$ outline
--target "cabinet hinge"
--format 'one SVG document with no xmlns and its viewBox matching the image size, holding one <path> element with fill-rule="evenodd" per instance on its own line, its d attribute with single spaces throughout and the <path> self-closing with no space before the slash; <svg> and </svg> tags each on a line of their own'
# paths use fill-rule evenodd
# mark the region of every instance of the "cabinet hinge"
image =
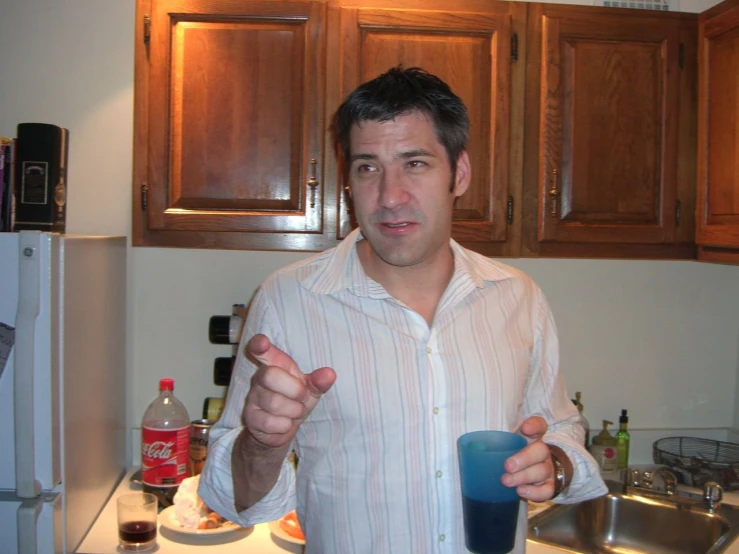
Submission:
<svg viewBox="0 0 739 554">
<path fill-rule="evenodd" d="M 681 202 L 678 198 L 678 200 L 676 200 L 675 213 L 675 217 L 676 227 L 680 225 L 681 213 Z"/>
<path fill-rule="evenodd" d="M 143 38 L 144 44 L 148 47 L 150 43 L 151 25 L 151 18 L 149 14 L 145 14 L 143 18 L 144 29 L 143 30 Z"/>
<path fill-rule="evenodd" d="M 512 225 L 513 221 L 513 205 L 514 201 L 512 196 L 509 195 L 507 203 L 507 223 Z"/>
<path fill-rule="evenodd" d="M 146 183 L 141 184 L 141 207 L 142 211 L 146 211 L 148 206 L 148 187 Z"/>
<path fill-rule="evenodd" d="M 680 42 L 679 49 L 679 53 L 678 58 L 680 70 L 684 68 L 685 55 L 685 51 L 684 44 Z"/>
<path fill-rule="evenodd" d="M 518 37 L 517 33 L 513 33 L 511 37 L 511 58 L 512 62 L 518 62 Z"/>
</svg>

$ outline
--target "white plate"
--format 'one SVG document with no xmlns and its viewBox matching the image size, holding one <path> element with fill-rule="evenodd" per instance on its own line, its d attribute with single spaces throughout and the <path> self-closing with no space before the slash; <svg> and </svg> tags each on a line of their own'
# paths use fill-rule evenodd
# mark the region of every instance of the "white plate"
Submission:
<svg viewBox="0 0 739 554">
<path fill-rule="evenodd" d="M 186 528 L 180 525 L 177 519 L 174 506 L 170 506 L 163 510 L 159 515 L 159 519 L 161 526 L 175 532 L 191 535 L 214 535 L 234 532 L 244 530 L 244 528 L 232 522 L 226 521 L 219 527 L 211 529 L 196 529 Z"/>
<path fill-rule="evenodd" d="M 279 538 L 286 541 L 296 544 L 303 545 L 305 544 L 305 540 L 296 538 L 283 531 L 280 527 L 280 520 L 274 520 L 276 521 L 269 522 L 268 525 L 270 532 Z"/>
</svg>

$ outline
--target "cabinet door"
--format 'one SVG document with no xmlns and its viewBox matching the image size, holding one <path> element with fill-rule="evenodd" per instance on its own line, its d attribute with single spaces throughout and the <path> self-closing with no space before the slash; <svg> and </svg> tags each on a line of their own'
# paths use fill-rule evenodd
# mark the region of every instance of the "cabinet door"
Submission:
<svg viewBox="0 0 739 554">
<path fill-rule="evenodd" d="M 697 238 L 700 259 L 739 262 L 739 1 L 735 0 L 718 5 L 700 16 L 699 29 L 699 110 L 698 189 L 699 193 Z"/>
<path fill-rule="evenodd" d="M 265 0 L 152 0 L 148 10 L 142 1 L 138 15 L 149 18 L 149 31 L 137 46 L 137 119 L 135 163 L 142 193 L 135 196 L 135 244 L 240 248 L 289 248 L 292 235 L 302 248 L 320 247 L 323 224 L 323 99 L 325 6 L 319 2 L 285 2 Z"/>
<path fill-rule="evenodd" d="M 475 4 L 435 2 L 423 5 L 425 9 L 403 9 L 403 4 L 393 3 L 394 8 L 346 6 L 339 7 L 340 45 L 337 61 L 341 64 L 338 100 L 342 101 L 356 86 L 399 64 L 408 67 L 419 66 L 440 77 L 462 98 L 469 110 L 471 125 L 468 149 L 472 167 L 472 181 L 468 190 L 456 203 L 453 218 L 453 237 L 470 246 L 478 245 L 488 252 L 494 244 L 501 245 L 500 252 L 506 249 L 509 200 L 509 153 L 511 65 L 511 3 L 491 2 Z M 355 224 L 346 192 L 343 188 L 339 197 L 338 236 L 344 237 Z M 471 6 L 478 11 L 463 11 Z"/>
<path fill-rule="evenodd" d="M 689 124 L 689 111 L 680 105 L 691 101 L 690 80 L 685 79 L 685 59 L 695 55 L 694 41 L 681 42 L 687 24 L 694 16 L 621 9 L 587 8 L 533 4 L 529 17 L 527 89 L 527 132 L 524 165 L 526 174 L 528 227 L 526 248 L 537 255 L 684 257 L 694 257 L 692 218 L 680 220 L 683 213 L 693 212 L 694 196 L 689 191 L 684 173 L 695 169 L 679 162 L 680 153 L 691 157 L 691 142 L 678 138 Z"/>
</svg>

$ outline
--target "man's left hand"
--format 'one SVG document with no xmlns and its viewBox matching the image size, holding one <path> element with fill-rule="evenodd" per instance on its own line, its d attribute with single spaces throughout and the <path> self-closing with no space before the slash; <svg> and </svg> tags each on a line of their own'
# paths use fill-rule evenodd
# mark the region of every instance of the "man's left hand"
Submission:
<svg viewBox="0 0 739 554">
<path fill-rule="evenodd" d="M 519 497 L 538 502 L 550 500 L 554 494 L 554 480 L 555 472 L 551 457 L 550 446 L 541 440 L 548 428 L 547 422 L 539 416 L 534 416 L 524 421 L 518 431 L 528 439 L 529 444 L 520 451 L 506 460 L 505 467 L 507 473 L 503 475 L 502 480 L 503 484 L 510 487 L 516 486 Z"/>
</svg>

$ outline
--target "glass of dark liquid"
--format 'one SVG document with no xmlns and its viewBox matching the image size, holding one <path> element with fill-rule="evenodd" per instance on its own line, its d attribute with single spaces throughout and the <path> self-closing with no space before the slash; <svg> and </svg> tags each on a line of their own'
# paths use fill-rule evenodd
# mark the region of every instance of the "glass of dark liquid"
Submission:
<svg viewBox="0 0 739 554">
<path fill-rule="evenodd" d="M 467 549 L 474 554 L 506 554 L 512 551 L 515 545 L 516 533 L 520 499 L 515 489 L 502 485 L 501 478 L 505 472 L 504 465 L 505 460 L 526 446 L 527 442 L 523 436 L 503 431 L 489 431 L 485 430 L 467 433 L 458 439 L 458 451 L 462 492 L 465 540 Z"/>
<path fill-rule="evenodd" d="M 121 549 L 125 551 L 138 552 L 149 550 L 156 546 L 158 504 L 157 499 L 153 494 L 141 492 L 132 492 L 123 494 L 117 498 L 117 513 L 119 544 Z"/>
</svg>

